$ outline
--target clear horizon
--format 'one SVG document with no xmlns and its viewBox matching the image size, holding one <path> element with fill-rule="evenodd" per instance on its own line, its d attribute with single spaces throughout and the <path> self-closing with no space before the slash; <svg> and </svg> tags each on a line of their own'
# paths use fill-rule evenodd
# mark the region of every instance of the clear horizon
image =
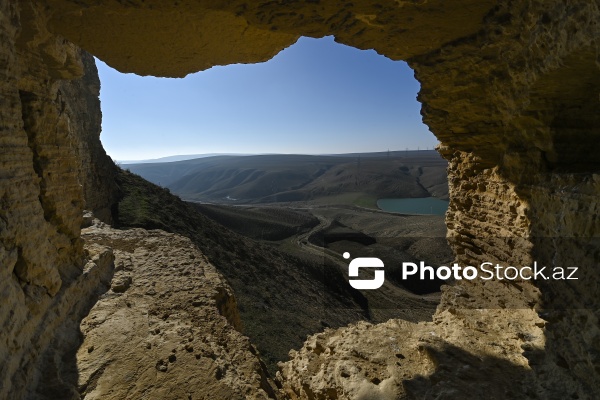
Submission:
<svg viewBox="0 0 600 400">
<path fill-rule="evenodd" d="M 336 154 L 434 148 L 438 141 L 421 121 L 420 104 L 415 98 L 420 87 L 407 63 L 387 59 L 372 50 L 364 51 L 335 43 L 331 37 L 319 39 L 303 38 L 268 61 L 260 64 L 238 64 L 216 67 L 180 79 L 148 77 L 120 73 L 97 59 L 101 83 L 101 97 L 103 118 L 101 139 L 108 154 L 115 160 L 138 161 L 183 155 L 195 155 L 216 153 L 267 154 Z"/>
<path fill-rule="evenodd" d="M 433 147 L 428 147 L 426 148 L 417 148 L 413 149 L 409 148 L 401 149 L 393 149 L 378 151 L 359 152 L 339 153 L 232 153 L 234 152 L 226 153 L 209 153 L 187 154 L 175 154 L 146 159 L 112 159 L 116 162 L 125 163 L 123 162 L 130 163 L 144 161 L 152 161 L 177 157 L 193 157 L 200 156 L 205 157 L 226 155 L 235 156 L 248 156 L 271 155 L 298 155 L 321 156 L 329 156 L 344 155 L 356 153 L 384 153 L 388 151 L 392 153 L 408 151 L 432 151 L 436 149 Z"/>
</svg>

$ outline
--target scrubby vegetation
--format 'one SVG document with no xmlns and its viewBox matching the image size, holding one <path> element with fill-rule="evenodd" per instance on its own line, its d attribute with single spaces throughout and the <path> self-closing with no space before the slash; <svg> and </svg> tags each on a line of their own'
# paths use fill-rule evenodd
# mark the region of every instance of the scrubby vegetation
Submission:
<svg viewBox="0 0 600 400">
<path fill-rule="evenodd" d="M 240 234 L 257 240 L 278 241 L 283 240 L 297 234 L 306 232 L 319 224 L 319 220 L 310 213 L 306 211 L 293 210 L 288 208 L 276 207 L 236 207 L 207 204 L 197 204 L 191 203 L 198 211 L 230 229 Z"/>
<path fill-rule="evenodd" d="M 113 209 L 117 227 L 130 228 L 160 229 L 189 237 L 228 280 L 236 295 L 245 332 L 258 347 L 262 358 L 273 373 L 276 369 L 276 362 L 287 359 L 288 349 L 300 347 L 307 335 L 320 331 L 326 326 L 342 326 L 357 320 L 369 318 L 368 305 L 365 298 L 357 291 L 348 288 L 347 282 L 339 269 L 316 256 L 298 257 L 242 236 L 220 225 L 198 212 L 194 206 L 181 200 L 164 189 L 157 186 L 132 173 L 120 170 L 117 177 L 117 182 L 120 189 L 120 199 Z"/>
<path fill-rule="evenodd" d="M 430 318 L 436 306 L 436 295 L 425 298 L 421 295 L 438 290 L 441 282 L 402 282 L 398 277 L 398 267 L 402 261 L 426 260 L 434 265 L 447 260 L 449 250 L 445 242 L 443 218 L 434 216 L 408 217 L 348 205 L 340 206 L 317 205 L 292 209 L 285 205 L 226 206 L 189 203 L 132 173 L 120 169 L 117 178 L 121 198 L 113 211 L 118 228 L 139 227 L 149 229 L 159 229 L 188 236 L 227 279 L 234 290 L 246 334 L 255 342 L 269 369 L 274 372 L 278 361 L 286 360 L 289 349 L 300 347 L 306 337 L 327 327 L 343 326 L 358 320 L 381 322 L 393 317 L 416 321 Z M 386 282 L 382 290 L 365 293 L 352 289 L 348 282 L 347 263 L 340 255 L 347 250 L 355 257 L 370 256 L 386 259 Z M 428 238 L 428 234 L 436 234 L 442 241 Z"/>
</svg>

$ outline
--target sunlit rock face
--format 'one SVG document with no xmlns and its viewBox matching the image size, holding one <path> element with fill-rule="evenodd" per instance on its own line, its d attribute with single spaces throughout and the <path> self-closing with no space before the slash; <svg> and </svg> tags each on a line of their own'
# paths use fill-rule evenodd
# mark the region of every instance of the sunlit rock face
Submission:
<svg viewBox="0 0 600 400">
<path fill-rule="evenodd" d="M 416 325 L 395 323 L 370 328 L 352 327 L 313 338 L 281 369 L 281 396 L 295 398 L 356 398 L 360 393 L 423 398 L 462 398 L 490 394 L 499 398 L 600 398 L 600 331 L 598 327 L 598 260 L 600 172 L 599 68 L 600 14 L 597 2 L 556 0 L 540 1 L 368 1 L 245 2 L 237 1 L 40 1 L 12 1 L 0 3 L 0 90 L 3 96 L 0 111 L 0 297 L 0 355 L 5 362 L 0 366 L 0 398 L 31 396 L 64 349 L 55 342 L 57 331 L 69 338 L 109 277 L 110 250 L 84 251 L 80 233 L 82 210 L 91 209 L 108 222 L 114 195 L 112 164 L 100 146 L 99 84 L 93 61 L 80 47 L 124 72 L 178 77 L 216 65 L 265 61 L 300 37 L 334 35 L 339 42 L 362 49 L 373 48 L 390 59 L 408 61 L 420 82 L 423 118 L 441 142 L 440 151 L 449 161 L 450 207 L 447 215 L 448 235 L 458 261 L 466 265 L 484 261 L 523 265 L 537 261 L 551 265 L 578 264 L 580 281 L 570 286 L 560 282 L 458 282 L 445 290 L 433 323 Z M 401 351 L 382 355 L 377 348 L 393 330 L 408 340 L 395 344 Z M 93 259 L 99 275 L 94 286 L 82 278 Z M 349 380 L 343 376 L 358 367 Z"/>
<path fill-rule="evenodd" d="M 73 328 L 64 340 L 76 339 L 78 321 L 103 285 L 99 277 L 103 277 L 112 257 L 110 251 L 101 252 L 95 264 L 90 253 L 84 252 L 80 231 L 83 207 L 97 208 L 106 218 L 111 217 L 106 208 L 111 197 L 111 162 L 106 157 L 99 141 L 100 115 L 98 96 L 99 84 L 93 58 L 66 40 L 51 33 L 46 28 L 46 17 L 39 7 L 30 2 L 3 2 L 0 6 L 0 76 L 0 89 L 2 96 L 0 111 L 0 323 L 0 355 L 4 361 L 0 367 L 0 398 L 19 398 L 36 385 L 43 372 L 42 361 L 51 369 L 55 349 L 54 337 L 64 325 Z M 89 194 L 87 205 L 84 194 Z"/>
</svg>

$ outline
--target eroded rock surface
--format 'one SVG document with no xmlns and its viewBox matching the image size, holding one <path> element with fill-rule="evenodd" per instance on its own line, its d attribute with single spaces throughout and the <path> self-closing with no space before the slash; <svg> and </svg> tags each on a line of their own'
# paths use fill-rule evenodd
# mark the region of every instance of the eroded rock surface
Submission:
<svg viewBox="0 0 600 400">
<path fill-rule="evenodd" d="M 53 30 L 101 58 L 119 70 L 146 75 L 181 76 L 217 65 L 266 61 L 278 52 L 296 41 L 299 36 L 321 37 L 334 34 L 339 42 L 363 49 L 373 48 L 396 61 L 437 50 L 444 44 L 475 33 L 480 29 L 482 18 L 494 8 L 495 1 L 465 0 L 450 3 L 442 0 L 388 0 L 379 2 L 319 1 L 300 2 L 246 1 L 200 1 L 184 0 L 173 3 L 159 0 L 107 1 L 95 1 L 83 7 L 76 1 L 45 0 L 49 10 L 49 24 Z"/>
<path fill-rule="evenodd" d="M 96 224 L 84 230 L 82 235 L 87 244 L 110 246 L 115 254 L 115 271 L 110 290 L 101 297 L 81 323 L 83 342 L 76 354 L 77 386 L 84 399 L 122 399 L 127 398 L 176 399 L 260 399 L 273 398 L 275 393 L 254 347 L 237 329 L 241 328 L 234 296 L 222 277 L 186 237 L 159 231 L 146 231 L 142 229 L 114 230 L 96 220 Z"/>
<path fill-rule="evenodd" d="M 308 339 L 301 350 L 290 352 L 291 361 L 280 364 L 281 372 L 276 379 L 289 399 L 431 399 L 442 398 L 457 399 L 470 398 L 477 399 L 550 398 L 556 394 L 536 387 L 536 377 L 524 353 L 525 348 L 531 353 L 544 351 L 543 321 L 528 310 L 484 309 L 471 310 L 454 308 L 444 303 L 434 318 L 433 322 L 416 324 L 400 320 L 391 320 L 385 323 L 374 325 L 363 323 L 335 330 L 329 329 Z"/>
<path fill-rule="evenodd" d="M 90 258 L 84 250 L 80 234 L 82 210 L 86 206 L 84 193 L 95 193 L 87 204 L 92 208 L 103 209 L 105 218 L 110 216 L 111 183 L 110 179 L 112 162 L 107 158 L 99 141 L 100 115 L 98 96 L 99 85 L 93 58 L 62 38 L 48 32 L 44 11 L 37 3 L 8 1 L 0 3 L 0 285 L 0 356 L 3 361 L 0 366 L 0 398 L 19 398 L 34 390 L 46 367 L 52 368 L 53 358 L 46 355 L 52 351 L 59 327 L 68 325 L 75 330 L 89 303 L 104 285 L 98 277 L 86 280 Z"/>
</svg>

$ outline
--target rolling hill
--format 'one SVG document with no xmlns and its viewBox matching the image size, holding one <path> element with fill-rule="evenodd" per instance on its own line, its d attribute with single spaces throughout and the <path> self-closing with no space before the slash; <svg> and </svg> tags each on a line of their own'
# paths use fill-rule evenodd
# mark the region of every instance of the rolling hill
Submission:
<svg viewBox="0 0 600 400">
<path fill-rule="evenodd" d="M 447 200 L 448 194 L 446 170 L 448 164 L 436 151 L 400 151 L 402 152 L 364 153 L 337 155 L 266 155 L 244 156 L 219 156 L 166 163 L 130 164 L 122 166 L 152 182 L 169 189 L 186 200 L 225 203 L 260 203 L 308 201 L 360 193 L 376 198 L 391 197 L 403 198 L 435 196 Z"/>
<path fill-rule="evenodd" d="M 227 280 L 234 290 L 245 334 L 256 344 L 271 373 L 276 371 L 277 362 L 287 360 L 289 348 L 299 348 L 309 334 L 363 320 L 375 323 L 394 318 L 401 318 L 415 322 L 429 320 L 437 304 L 439 286 L 425 290 L 389 279 L 382 291 L 361 292 L 351 287 L 347 279 L 347 262 L 340 255 L 346 250 L 357 256 L 363 252 L 367 256 L 390 256 L 388 270 L 391 278 L 398 259 L 448 260 L 451 254 L 445 240 L 445 226 L 440 216 L 405 216 L 351 207 L 321 207 L 292 209 L 286 205 L 250 206 L 233 206 L 189 203 L 131 173 L 118 169 L 116 177 L 120 197 L 113 209 L 114 227 L 122 229 L 132 228 L 159 229 L 188 237 Z M 312 235 L 325 238 L 320 243 Z M 432 242 L 437 237 L 439 243 Z M 328 249 L 322 247 L 326 242 Z"/>
</svg>

